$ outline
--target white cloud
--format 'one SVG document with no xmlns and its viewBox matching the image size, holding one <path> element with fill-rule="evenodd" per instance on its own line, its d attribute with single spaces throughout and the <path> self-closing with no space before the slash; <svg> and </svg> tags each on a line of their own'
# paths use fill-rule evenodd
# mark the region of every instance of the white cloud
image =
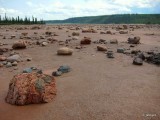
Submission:
<svg viewBox="0 0 160 120">
<path fill-rule="evenodd" d="M 4 15 L 6 12 L 8 16 L 12 16 L 15 17 L 23 14 L 23 13 L 17 10 L 13 9 L 4 8 L 0 8 L 0 14 L 3 15 Z"/>
<path fill-rule="evenodd" d="M 51 19 L 64 19 L 72 17 L 87 16 L 105 15 L 110 14 L 118 14 L 131 13 L 138 8 L 139 9 L 150 8 L 150 9 L 155 7 L 157 4 L 157 2 L 160 6 L 160 0 L 153 0 L 155 1 L 149 0 L 76 0 L 72 1 L 64 0 L 53 0 L 55 1 L 49 0 L 44 1 L 42 0 L 30 0 L 28 1 L 26 0 L 25 6 L 26 9 L 27 7 L 27 10 L 23 10 L 22 7 L 19 11 L 15 9 L 5 9 L 0 8 L 0 12 L 6 13 L 4 12 L 6 11 L 10 14 L 15 16 L 18 15 L 22 15 L 22 17 L 26 16 L 30 16 L 34 15 L 36 17 L 46 19 L 44 20 Z M 140 10 L 139 14 L 141 12 Z"/>
<path fill-rule="evenodd" d="M 41 16 L 43 13 L 45 19 L 65 19 L 71 17 L 87 16 L 102 15 L 108 14 L 123 13 L 130 13 L 131 11 L 130 9 L 125 6 L 119 7 L 119 5 L 113 4 L 108 2 L 104 0 L 94 0 L 94 2 L 91 0 L 87 0 L 87 1 L 80 4 L 73 4 L 69 5 L 59 1 L 56 1 L 51 4 L 47 5 L 47 8 L 46 5 L 38 4 L 33 6 L 33 3 L 29 2 L 27 2 L 27 5 L 33 9 L 34 7 L 34 12 L 32 12 L 33 15 L 33 13 L 37 16 Z"/>
</svg>

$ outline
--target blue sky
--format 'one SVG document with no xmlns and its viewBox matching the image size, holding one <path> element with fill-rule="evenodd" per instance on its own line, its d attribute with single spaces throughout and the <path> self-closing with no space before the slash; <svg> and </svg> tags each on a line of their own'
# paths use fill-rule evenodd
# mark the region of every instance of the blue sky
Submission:
<svg viewBox="0 0 160 120">
<path fill-rule="evenodd" d="M 57 20 L 66 19 L 71 17 L 88 16 L 105 15 L 116 14 L 120 14 L 141 13 L 148 14 L 153 13 L 160 14 L 160 0 L 0 0 L 0 13 L 3 17 L 5 12 L 9 16 L 17 17 L 16 16 L 24 17 L 26 16 L 31 17 L 32 15 L 38 18 L 38 19 L 42 18 L 45 20 Z"/>
</svg>

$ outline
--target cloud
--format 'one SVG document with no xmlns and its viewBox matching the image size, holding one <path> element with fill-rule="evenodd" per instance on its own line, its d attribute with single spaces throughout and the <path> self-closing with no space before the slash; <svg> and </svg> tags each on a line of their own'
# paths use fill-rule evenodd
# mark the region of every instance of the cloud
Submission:
<svg viewBox="0 0 160 120">
<path fill-rule="evenodd" d="M 12 13 L 20 14 L 23 16 L 32 16 L 32 15 L 39 18 L 39 19 L 42 18 L 46 20 L 49 19 L 66 19 L 72 17 L 87 16 L 106 15 L 112 14 L 116 14 L 135 13 L 133 12 L 139 13 L 143 13 L 146 11 L 151 12 L 153 11 L 157 13 L 158 7 L 157 8 L 158 4 L 160 7 L 160 0 L 154 0 L 154 2 L 151 0 L 93 0 L 76 0 L 72 1 L 64 0 L 45 0 L 47 1 L 41 0 L 32 0 L 26 1 L 28 0 L 22 0 L 24 5 L 23 6 L 21 9 L 17 10 L 17 8 L 13 9 L 9 8 L 4 10 L 4 9 L 2 6 L 3 10 L 0 9 L 0 13 L 2 10 L 3 12 L 7 10 L 7 12 Z M 18 0 L 14 0 L 16 1 L 18 2 Z M 17 5 L 18 6 L 19 4 L 18 3 Z M 23 8 L 24 6 L 24 10 Z"/>
<path fill-rule="evenodd" d="M 13 9 L 10 9 L 6 8 L 8 9 L 4 8 L 0 8 L 0 14 L 2 14 L 2 15 L 6 13 L 7 13 L 7 15 L 15 17 L 16 16 L 22 15 L 23 13 L 17 10 Z"/>
<path fill-rule="evenodd" d="M 74 17 L 94 15 L 114 14 L 117 13 L 130 13 L 131 11 L 130 9 L 125 6 L 121 7 L 118 6 L 120 5 L 113 4 L 108 2 L 104 0 L 94 0 L 94 2 L 91 0 L 86 0 L 85 2 L 81 2 L 81 4 L 74 4 L 68 5 L 66 2 L 66 4 L 60 1 L 56 1 L 51 4 L 47 5 L 47 8 L 46 5 L 40 4 L 33 5 L 33 3 L 29 2 L 27 2 L 27 5 L 30 7 L 34 8 L 34 14 L 37 16 L 41 16 L 38 14 L 44 14 L 45 17 L 47 12 L 47 17 L 44 18 L 51 19 L 64 19 L 70 17 Z M 55 16 L 54 17 L 54 18 L 51 17 Z M 49 16 L 50 13 L 50 18 Z"/>
</svg>

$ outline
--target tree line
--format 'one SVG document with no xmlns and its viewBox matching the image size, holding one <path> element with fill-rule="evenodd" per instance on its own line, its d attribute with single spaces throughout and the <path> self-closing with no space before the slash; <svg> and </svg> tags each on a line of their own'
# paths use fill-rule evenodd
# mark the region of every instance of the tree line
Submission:
<svg viewBox="0 0 160 120">
<path fill-rule="evenodd" d="M 32 18 L 26 17 L 24 19 L 19 17 L 18 15 L 15 19 L 15 17 L 9 17 L 5 14 L 6 15 L 2 18 L 1 14 L 0 17 L 0 25 L 4 25 L 19 24 L 23 24 L 21 25 L 25 24 L 23 25 L 36 24 L 44 24 L 46 23 L 42 20 L 44 19 L 42 19 L 38 21 L 38 19 L 37 18 L 32 16 Z"/>
</svg>

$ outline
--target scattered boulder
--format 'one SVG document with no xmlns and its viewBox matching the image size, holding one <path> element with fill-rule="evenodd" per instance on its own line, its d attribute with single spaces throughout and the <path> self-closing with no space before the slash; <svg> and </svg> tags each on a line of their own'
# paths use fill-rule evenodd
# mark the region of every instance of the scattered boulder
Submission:
<svg viewBox="0 0 160 120">
<path fill-rule="evenodd" d="M 137 57 L 135 57 L 133 61 L 133 64 L 136 65 L 143 65 L 143 60 L 141 58 Z"/>
<path fill-rule="evenodd" d="M 49 44 L 46 42 L 42 42 L 42 46 L 47 46 Z"/>
<path fill-rule="evenodd" d="M 101 30 L 100 34 L 106 34 L 106 32 L 102 31 Z"/>
<path fill-rule="evenodd" d="M 128 26 L 127 25 L 123 25 L 123 29 L 128 29 Z"/>
<path fill-rule="evenodd" d="M 128 34 L 128 31 L 119 31 L 120 34 Z"/>
<path fill-rule="evenodd" d="M 23 73 L 32 73 L 33 69 L 31 68 L 25 68 L 23 71 Z"/>
<path fill-rule="evenodd" d="M 25 105 L 32 104 L 47 103 L 53 100 L 56 94 L 56 88 L 55 79 L 51 76 L 43 74 L 33 73 L 23 73 L 21 74 L 15 75 L 12 80 L 11 80 L 9 84 L 9 88 L 8 93 L 5 99 L 6 102 L 10 104 L 17 105 Z"/>
<path fill-rule="evenodd" d="M 133 38 L 128 38 L 128 43 L 131 44 L 139 44 L 140 42 L 140 37 L 138 36 Z"/>
<path fill-rule="evenodd" d="M 91 44 L 91 38 L 87 37 L 84 37 L 80 42 L 80 44 L 85 44 L 83 45 Z"/>
<path fill-rule="evenodd" d="M 27 36 L 28 34 L 29 33 L 25 32 L 20 34 L 24 35 L 22 36 Z"/>
<path fill-rule="evenodd" d="M 52 35 L 52 32 L 48 31 L 46 31 L 45 34 L 48 35 Z"/>
<path fill-rule="evenodd" d="M 106 34 L 111 34 L 112 36 L 112 32 L 111 31 L 107 31 Z"/>
<path fill-rule="evenodd" d="M 160 65 L 160 53 L 156 53 L 152 52 L 154 53 L 147 55 L 149 56 L 145 56 L 145 57 L 147 61 L 148 62 L 153 64 Z"/>
<path fill-rule="evenodd" d="M 12 64 L 12 66 L 17 66 L 18 64 L 17 60 L 16 62 L 15 60 Z"/>
<path fill-rule="evenodd" d="M 65 65 L 64 66 L 60 66 L 58 69 L 58 71 L 62 72 L 63 73 L 67 73 L 71 71 L 71 68 L 69 66 Z"/>
<path fill-rule="evenodd" d="M 12 48 L 15 49 L 25 49 L 26 47 L 26 41 L 17 41 L 13 44 Z"/>
<path fill-rule="evenodd" d="M 118 44 L 118 40 L 116 39 L 112 39 L 111 41 L 110 39 L 110 44 Z"/>
<path fill-rule="evenodd" d="M 30 29 L 35 30 L 37 30 L 41 29 L 40 26 L 34 26 Z"/>
<path fill-rule="evenodd" d="M 7 62 L 6 66 L 7 68 L 12 67 L 12 63 L 11 62 Z"/>
<path fill-rule="evenodd" d="M 79 32 L 74 32 L 73 31 L 72 36 L 79 36 L 80 35 Z"/>
<path fill-rule="evenodd" d="M 62 72 L 60 71 L 56 71 L 51 74 L 54 76 L 61 76 L 62 74 Z"/>
<path fill-rule="evenodd" d="M 98 45 L 97 48 L 98 51 L 107 51 L 107 47 L 106 46 Z"/>
<path fill-rule="evenodd" d="M 73 51 L 73 50 L 67 47 L 61 47 L 63 48 L 59 48 L 57 52 L 57 55 L 72 55 Z"/>
<path fill-rule="evenodd" d="M 132 49 L 131 54 L 135 54 L 136 55 L 141 52 L 140 50 L 136 49 L 134 50 L 133 51 Z"/>
<path fill-rule="evenodd" d="M 113 51 L 108 51 L 107 53 L 107 57 L 110 58 L 114 58 Z"/>
<path fill-rule="evenodd" d="M 19 62 L 20 61 L 20 57 L 17 53 L 16 55 L 13 55 L 7 58 L 6 60 L 9 62 L 16 62 L 14 61 Z"/>
<path fill-rule="evenodd" d="M 117 48 L 117 53 L 124 53 L 125 49 L 123 48 Z"/>
<path fill-rule="evenodd" d="M 7 58 L 3 56 L 0 56 L 0 61 L 5 61 Z"/>
</svg>

